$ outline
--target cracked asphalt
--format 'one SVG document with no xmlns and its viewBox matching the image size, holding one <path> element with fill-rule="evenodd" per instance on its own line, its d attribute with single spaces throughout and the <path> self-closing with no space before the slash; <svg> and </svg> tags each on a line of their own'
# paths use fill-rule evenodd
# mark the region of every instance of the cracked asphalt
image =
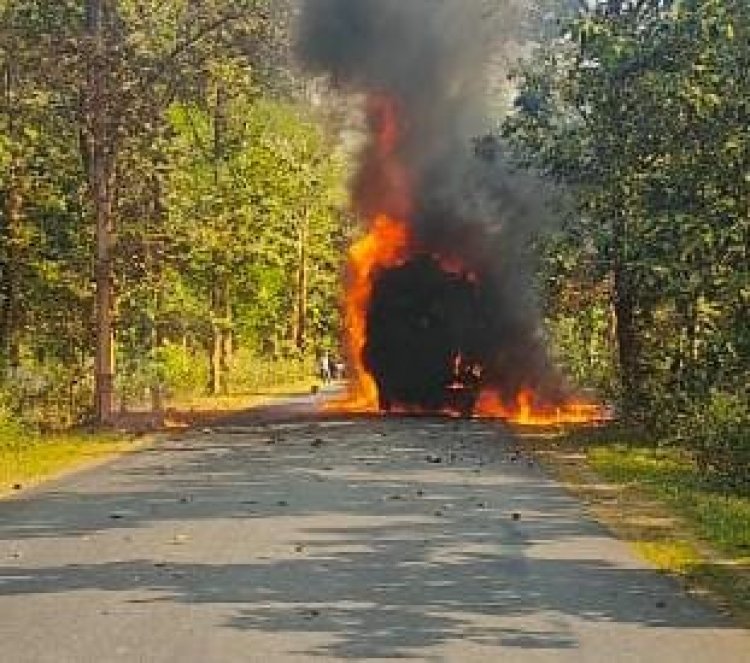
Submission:
<svg viewBox="0 0 750 663">
<path fill-rule="evenodd" d="M 396 660 L 435 661 L 571 661 L 750 662 L 750 636 L 714 609 L 686 595 L 675 581 L 652 570 L 587 515 L 582 505 L 515 448 L 513 435 L 498 423 L 417 418 L 320 417 L 312 399 L 298 399 L 229 419 L 219 425 L 166 440 L 98 468 L 59 480 L 0 504 L 0 661 L 11 663 L 191 662 Z"/>
</svg>

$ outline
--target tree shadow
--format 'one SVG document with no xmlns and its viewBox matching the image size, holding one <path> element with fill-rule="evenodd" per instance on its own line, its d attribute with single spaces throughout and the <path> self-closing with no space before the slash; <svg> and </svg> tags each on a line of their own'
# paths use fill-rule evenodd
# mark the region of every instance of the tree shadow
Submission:
<svg viewBox="0 0 750 663">
<path fill-rule="evenodd" d="M 228 420 L 212 435 L 192 434 L 122 460 L 106 471 L 96 470 L 24 500 L 0 504 L 0 541 L 41 545 L 55 540 L 187 524 L 199 533 L 202 523 L 225 519 L 235 523 L 233 536 L 251 536 L 263 524 L 285 523 L 287 534 L 278 534 L 274 554 L 260 554 L 250 546 L 242 562 L 164 561 L 161 557 L 25 566 L 23 561 L 0 568 L 0 607 L 4 596 L 58 595 L 93 589 L 117 594 L 144 605 L 166 603 L 232 607 L 225 628 L 265 634 L 307 633 L 325 637 L 325 642 L 291 654 L 344 659 L 405 658 L 429 659 L 425 652 L 438 645 L 462 641 L 481 646 L 564 651 L 581 645 L 577 627 L 583 623 L 630 624 L 653 628 L 703 629 L 729 626 L 715 612 L 682 596 L 674 580 L 641 568 L 600 527 L 585 517 L 580 506 L 518 452 L 508 432 L 495 424 L 441 420 L 283 416 L 273 411 Z"/>
</svg>

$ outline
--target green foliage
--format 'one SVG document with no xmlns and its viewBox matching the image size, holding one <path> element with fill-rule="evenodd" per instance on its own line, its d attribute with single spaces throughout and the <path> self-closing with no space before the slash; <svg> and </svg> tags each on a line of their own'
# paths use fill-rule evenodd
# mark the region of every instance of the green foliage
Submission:
<svg viewBox="0 0 750 663">
<path fill-rule="evenodd" d="M 310 382 L 315 373 L 314 359 L 310 358 L 303 360 L 296 358 L 271 359 L 256 354 L 246 349 L 241 349 L 233 356 L 228 377 L 229 392 L 237 394 L 253 394 L 277 387 L 286 387 Z"/>
<path fill-rule="evenodd" d="M 166 390 L 167 396 L 176 397 L 194 396 L 204 393 L 208 382 L 208 364 L 204 357 L 197 355 L 196 351 L 181 345 L 169 342 L 165 342 L 157 351 L 156 357 L 158 376 L 157 380 Z"/>
<path fill-rule="evenodd" d="M 714 392 L 706 400 L 692 403 L 688 414 L 681 418 L 677 435 L 681 441 L 695 449 L 697 463 L 702 473 L 721 485 L 750 495 L 750 402 L 747 397 L 719 392 Z"/>
<path fill-rule="evenodd" d="M 566 186 L 576 207 L 560 234 L 549 240 L 543 279 L 553 331 L 576 375 L 597 385 L 618 379 L 622 410 L 630 420 L 644 423 L 671 434 L 684 418 L 697 422 L 706 407 L 704 424 L 696 424 L 700 442 L 717 450 L 719 437 L 732 437 L 738 445 L 729 414 L 719 415 L 711 393 L 720 392 L 741 400 L 750 370 L 747 320 L 750 313 L 750 259 L 747 240 L 750 220 L 750 135 L 747 124 L 750 89 L 750 4 L 736 0 L 694 0 L 678 3 L 607 3 L 607 7 L 564 21 L 562 34 L 519 71 L 517 106 L 502 128 L 520 163 Z M 616 358 L 610 376 L 602 363 L 594 370 L 580 370 L 590 358 L 580 350 L 591 334 L 612 350 L 596 352 Z M 732 461 L 713 460 L 704 467 L 725 475 Z M 606 311 L 613 321 L 611 333 L 603 330 L 600 315 Z M 711 426 L 716 427 L 713 441 L 707 442 Z"/>
<path fill-rule="evenodd" d="M 104 3 L 101 44 L 92 35 L 86 12 L 101 2 L 9 0 L 0 4 L 0 74 L 5 85 L 0 100 L 0 374 L 13 392 L 13 411 L 35 428 L 58 428 L 91 418 L 94 360 L 100 321 L 94 306 L 102 269 L 107 269 L 114 287 L 113 314 L 117 364 L 116 394 L 124 406 L 142 404 L 161 392 L 176 397 L 229 387 L 233 352 L 251 352 L 271 360 L 282 354 L 296 355 L 334 341 L 338 330 L 337 282 L 345 218 L 342 191 L 346 168 L 330 141 L 328 126 L 295 95 L 300 87 L 287 63 L 291 4 L 285 0 L 201 0 L 197 2 L 116 0 Z M 94 165 L 106 179 L 104 208 L 111 228 L 111 261 L 97 265 Z"/>
<path fill-rule="evenodd" d="M 28 433 L 23 424 L 19 421 L 5 401 L 8 399 L 7 395 L 0 393 L 0 449 L 10 450 L 16 447 L 19 443 Z"/>
</svg>

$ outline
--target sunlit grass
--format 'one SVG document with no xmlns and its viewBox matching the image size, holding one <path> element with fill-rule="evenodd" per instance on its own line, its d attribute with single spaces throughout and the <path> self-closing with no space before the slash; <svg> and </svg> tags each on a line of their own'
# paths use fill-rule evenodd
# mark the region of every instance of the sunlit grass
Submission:
<svg viewBox="0 0 750 663">
<path fill-rule="evenodd" d="M 261 405 L 276 397 L 301 395 L 310 393 L 316 382 L 310 378 L 298 381 L 256 389 L 255 393 L 220 396 L 198 396 L 181 398 L 169 404 L 169 408 L 180 411 L 189 410 L 201 412 L 231 412 Z"/>
<path fill-rule="evenodd" d="M 128 435 L 111 433 L 91 434 L 77 434 L 73 433 L 50 436 L 35 435 L 7 422 L 0 422 L 0 496 L 20 488 L 35 484 L 45 479 L 131 449 L 133 440 Z M 169 407 L 181 411 L 219 415 L 244 410 L 264 404 L 278 397 L 309 393 L 315 382 L 310 379 L 260 389 L 254 394 L 211 397 L 199 397 L 182 399 Z"/>
<path fill-rule="evenodd" d="M 546 467 L 586 503 L 592 514 L 619 537 L 628 542 L 639 556 L 660 570 L 679 576 L 690 589 L 709 596 L 725 609 L 729 609 L 740 622 L 750 626 L 750 497 L 728 487 L 710 483 L 701 476 L 690 454 L 677 448 L 644 444 L 636 432 L 612 425 L 600 428 L 583 428 L 536 439 L 524 439 L 527 446 Z"/>
<path fill-rule="evenodd" d="M 676 572 L 684 575 L 693 571 L 702 561 L 700 555 L 695 546 L 688 542 L 672 540 L 662 541 L 633 541 L 634 547 L 641 557 L 651 562 L 654 566 L 663 571 Z"/>
<path fill-rule="evenodd" d="M 0 444 L 0 495 L 19 488 L 34 484 L 45 478 L 70 470 L 124 451 L 132 447 L 132 441 L 125 437 L 112 434 L 71 434 L 48 437 L 21 433 L 13 437 L 5 436 Z"/>
<path fill-rule="evenodd" d="M 621 446 L 599 446 L 591 448 L 588 453 L 590 464 L 602 477 L 623 484 L 633 484 L 665 502 L 678 511 L 696 530 L 699 535 L 722 552 L 750 561 L 750 497 L 723 492 L 703 480 L 689 457 L 675 449 L 644 448 Z"/>
</svg>

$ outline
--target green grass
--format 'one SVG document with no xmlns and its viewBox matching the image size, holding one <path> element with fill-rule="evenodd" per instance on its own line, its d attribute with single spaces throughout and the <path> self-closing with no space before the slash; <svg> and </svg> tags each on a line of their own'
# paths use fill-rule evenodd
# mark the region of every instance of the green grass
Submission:
<svg viewBox="0 0 750 663">
<path fill-rule="evenodd" d="M 88 464 L 122 452 L 132 447 L 132 440 L 121 435 L 109 434 L 68 434 L 56 436 L 36 436 L 17 431 L 12 436 L 8 432 L 0 438 L 0 495 L 5 494 L 15 489 L 35 484 L 44 479 Z"/>
<path fill-rule="evenodd" d="M 310 378 L 304 378 L 296 381 L 288 381 L 277 385 L 260 388 L 251 393 L 217 396 L 197 396 L 180 398 L 169 404 L 169 409 L 179 410 L 194 410 L 218 413 L 238 411 L 261 405 L 276 398 L 309 394 L 313 386 L 319 382 Z"/>
<path fill-rule="evenodd" d="M 690 454 L 678 449 L 645 444 L 636 432 L 614 426 L 592 429 L 576 429 L 554 436 L 525 439 L 526 446 L 556 476 L 587 504 L 592 515 L 631 545 L 637 554 L 661 570 L 681 577 L 689 589 L 706 595 L 723 609 L 732 613 L 739 623 L 750 628 L 750 495 L 725 490 L 709 483 L 701 476 Z"/>
<path fill-rule="evenodd" d="M 20 426 L 0 417 L 0 497 L 22 487 L 36 484 L 43 480 L 129 450 L 133 447 L 132 437 L 122 434 L 111 433 L 83 434 L 70 433 L 51 436 L 34 435 L 27 432 Z M 203 397 L 184 400 L 177 404 L 176 409 L 217 416 L 235 411 L 239 411 L 263 404 L 280 396 L 310 393 L 314 380 L 301 380 L 296 382 L 263 389 L 252 395 L 217 397 Z"/>
<path fill-rule="evenodd" d="M 595 446 L 588 450 L 589 462 L 595 471 L 604 478 L 622 484 L 632 484 L 667 504 L 684 518 L 700 537 L 720 551 L 732 557 L 750 561 L 750 497 L 737 494 L 729 494 L 709 485 L 702 479 L 690 458 L 677 450 L 618 445 L 614 446 Z"/>
</svg>

